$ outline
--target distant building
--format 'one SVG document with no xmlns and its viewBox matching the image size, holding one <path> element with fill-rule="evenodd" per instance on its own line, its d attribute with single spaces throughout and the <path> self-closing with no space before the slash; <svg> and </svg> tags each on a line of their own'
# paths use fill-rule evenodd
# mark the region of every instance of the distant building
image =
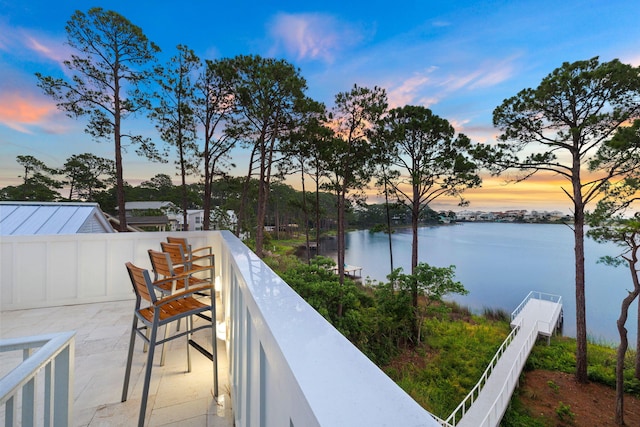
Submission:
<svg viewBox="0 0 640 427">
<path fill-rule="evenodd" d="M 210 229 L 233 229 L 237 223 L 237 219 L 234 210 L 229 210 L 225 212 L 217 208 L 213 208 L 210 217 Z M 204 209 L 196 209 L 194 210 L 187 210 L 187 215 L 188 231 L 199 231 L 203 230 L 204 222 Z M 170 220 L 175 221 L 176 227 L 174 231 L 183 230 L 184 219 L 182 213 L 177 213 L 177 214 L 169 216 Z"/>
<path fill-rule="evenodd" d="M 125 208 L 127 219 L 127 225 L 141 229 L 146 230 L 153 228 L 159 231 L 180 231 L 185 230 L 184 221 L 184 217 L 181 209 L 171 202 L 167 201 L 138 201 L 134 202 L 125 202 Z M 224 212 L 217 208 L 212 208 L 210 227 L 212 229 L 232 229 L 237 223 L 235 212 L 231 210 Z M 189 231 L 199 231 L 203 230 L 204 222 L 204 209 L 194 209 L 192 210 L 187 210 L 187 222 Z M 163 213 L 159 216 L 157 213 Z"/>
<path fill-rule="evenodd" d="M 73 202 L 33 202 L 5 201 L 0 203 L 0 235 L 6 236 L 11 235 L 48 235 L 90 233 L 111 233 L 115 232 L 97 203 Z"/>
<path fill-rule="evenodd" d="M 556 210 L 551 212 L 534 210 L 529 213 L 527 210 L 511 210 L 496 212 L 473 211 L 465 210 L 456 213 L 455 217 L 457 221 L 462 221 L 509 222 L 545 222 L 543 223 L 562 221 L 567 221 L 571 220 L 571 216 Z"/>
<path fill-rule="evenodd" d="M 178 229 L 178 223 L 174 217 L 180 211 L 172 202 L 166 201 L 134 201 L 125 203 L 125 214 L 127 218 L 127 225 L 133 227 L 144 230 L 170 231 L 174 231 Z M 159 215 L 156 213 L 163 213 Z"/>
<path fill-rule="evenodd" d="M 125 211 L 127 214 L 127 216 L 134 216 L 134 213 L 138 212 L 151 211 L 156 210 L 164 212 L 162 213 L 178 212 L 179 210 L 174 203 L 167 201 L 135 201 L 131 202 L 125 202 Z"/>
</svg>

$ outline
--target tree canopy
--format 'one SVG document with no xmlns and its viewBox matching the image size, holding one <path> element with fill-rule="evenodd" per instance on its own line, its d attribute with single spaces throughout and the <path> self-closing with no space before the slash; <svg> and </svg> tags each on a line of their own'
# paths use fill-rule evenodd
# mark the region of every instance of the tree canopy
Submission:
<svg viewBox="0 0 640 427">
<path fill-rule="evenodd" d="M 157 153 L 150 139 L 124 129 L 123 119 L 149 107 L 149 102 L 144 90 L 151 77 L 150 65 L 160 49 L 147 39 L 140 28 L 118 13 L 100 8 L 92 8 L 86 13 L 77 10 L 66 24 L 67 42 L 74 52 L 64 64 L 70 73 L 70 77 L 56 78 L 36 73 L 38 84 L 46 93 L 58 102 L 58 107 L 68 113 L 70 117 L 88 116 L 87 133 L 97 140 L 113 138 L 119 212 L 120 230 L 127 231 L 124 204 L 124 185 L 122 156 L 123 138 L 127 138 L 139 147 L 139 152 L 151 158 L 157 158 Z"/>
<path fill-rule="evenodd" d="M 538 87 L 525 89 L 505 101 L 493 111 L 493 123 L 501 132 L 499 142 L 493 151 L 478 152 L 486 161 L 485 165 L 495 173 L 500 173 L 508 169 L 518 170 L 522 173 L 515 180 L 523 180 L 542 171 L 552 172 L 566 179 L 567 186 L 561 189 L 572 201 L 574 214 L 577 345 L 576 379 L 581 382 L 587 382 L 587 336 L 585 306 L 584 236 L 585 205 L 596 198 L 603 184 L 622 175 L 621 159 L 595 163 L 592 175 L 584 173 L 600 147 L 612 138 L 617 129 L 640 115 L 640 69 L 615 61 L 600 63 L 597 57 L 589 60 L 565 63 L 543 79 Z"/>
</svg>

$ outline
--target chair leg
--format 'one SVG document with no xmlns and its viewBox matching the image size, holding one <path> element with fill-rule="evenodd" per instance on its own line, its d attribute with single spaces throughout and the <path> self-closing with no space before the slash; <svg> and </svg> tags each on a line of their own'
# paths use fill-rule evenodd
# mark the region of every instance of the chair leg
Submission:
<svg viewBox="0 0 640 427">
<path fill-rule="evenodd" d="M 165 365 L 165 361 L 166 349 L 167 342 L 166 342 L 162 344 L 160 366 L 164 366 Z M 165 327 L 164 334 L 164 339 L 166 340 L 169 334 L 169 330 L 170 324 L 169 322 Z"/>
<path fill-rule="evenodd" d="M 192 328 L 193 330 L 193 321 L 192 316 L 188 316 L 185 321 L 188 333 L 186 335 L 186 340 L 187 350 L 186 348 L 187 356 L 187 372 L 190 373 L 192 368 L 191 363 L 190 350 L 190 346 L 189 342 L 192 336 L 191 333 Z"/>
<path fill-rule="evenodd" d="M 134 315 L 133 318 L 131 334 L 128 354 L 123 387 L 122 397 L 121 402 L 125 402 L 127 399 L 129 382 L 133 355 L 135 342 L 135 337 L 138 319 L 136 315 Z"/>
<path fill-rule="evenodd" d="M 138 423 L 138 427 L 144 427 L 144 423 L 146 412 L 148 396 L 150 385 L 151 376 L 153 364 L 153 360 L 155 349 L 155 344 L 157 336 L 157 326 L 155 323 L 152 327 L 147 360 L 147 364 L 145 372 L 144 384 L 142 393 L 141 404 Z"/>
</svg>

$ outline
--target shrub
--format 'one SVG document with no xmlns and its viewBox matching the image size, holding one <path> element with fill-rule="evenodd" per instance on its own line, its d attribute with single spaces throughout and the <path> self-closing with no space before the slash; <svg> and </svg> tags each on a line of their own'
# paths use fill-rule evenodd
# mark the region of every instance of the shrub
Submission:
<svg viewBox="0 0 640 427">
<path fill-rule="evenodd" d="M 570 424 L 573 424 L 575 419 L 575 415 L 571 410 L 571 409 L 570 405 L 564 404 L 563 402 L 559 402 L 559 404 L 557 408 L 556 409 L 556 413 L 558 417 L 562 422 L 566 422 Z"/>
</svg>

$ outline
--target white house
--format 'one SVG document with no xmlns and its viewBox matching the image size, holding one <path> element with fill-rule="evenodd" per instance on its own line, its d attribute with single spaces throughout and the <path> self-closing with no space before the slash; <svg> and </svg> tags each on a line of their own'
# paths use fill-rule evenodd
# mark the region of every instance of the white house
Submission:
<svg viewBox="0 0 640 427">
<path fill-rule="evenodd" d="M 228 210 L 224 213 L 218 208 L 213 208 L 210 216 L 210 229 L 233 229 L 237 223 L 237 219 L 234 210 Z M 194 210 L 187 210 L 187 215 L 188 231 L 202 231 L 204 222 L 204 209 L 196 209 Z M 172 224 L 176 224 L 175 228 L 171 227 L 173 231 L 182 230 L 184 221 L 182 213 L 169 214 L 169 219 Z"/>
</svg>

